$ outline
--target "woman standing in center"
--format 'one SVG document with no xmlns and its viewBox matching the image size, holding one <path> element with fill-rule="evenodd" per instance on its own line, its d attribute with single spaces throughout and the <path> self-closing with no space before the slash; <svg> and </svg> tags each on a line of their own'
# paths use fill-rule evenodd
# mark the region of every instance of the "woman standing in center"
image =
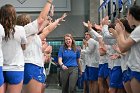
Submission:
<svg viewBox="0 0 140 93">
<path fill-rule="evenodd" d="M 62 87 L 62 93 L 75 93 L 76 84 L 78 77 L 78 68 L 79 66 L 80 74 L 82 73 L 81 69 L 80 60 L 79 62 L 80 56 L 80 51 L 77 49 L 76 48 L 75 42 L 71 34 L 66 34 L 64 37 L 64 45 L 61 47 L 60 47 L 58 55 L 58 60 L 60 67 L 61 65 L 62 70 L 60 71 Z"/>
</svg>

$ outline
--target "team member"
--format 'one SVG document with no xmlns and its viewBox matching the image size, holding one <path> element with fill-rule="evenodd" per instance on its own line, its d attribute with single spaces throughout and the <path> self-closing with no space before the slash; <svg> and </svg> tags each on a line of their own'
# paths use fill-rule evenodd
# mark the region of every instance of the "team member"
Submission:
<svg viewBox="0 0 140 93">
<path fill-rule="evenodd" d="M 4 93 L 4 85 L 3 87 L 4 83 L 3 70 L 2 71 L 3 61 L 3 55 L 1 47 L 2 45 L 2 39 L 5 35 L 3 26 L 0 24 L 0 93 Z"/>
<path fill-rule="evenodd" d="M 25 50 L 26 46 L 25 46 L 27 41 L 26 38 L 25 31 L 23 27 L 21 26 L 17 26 L 16 23 L 16 13 L 15 9 L 12 5 L 8 4 L 2 6 L 0 10 L 0 23 L 3 25 L 5 33 L 5 37 L 3 39 L 2 44 L 3 58 L 4 56 L 3 70 L 5 86 L 5 93 L 7 92 L 10 93 L 21 93 L 22 86 L 23 82 L 24 72 L 24 61 L 23 50 Z"/>
</svg>

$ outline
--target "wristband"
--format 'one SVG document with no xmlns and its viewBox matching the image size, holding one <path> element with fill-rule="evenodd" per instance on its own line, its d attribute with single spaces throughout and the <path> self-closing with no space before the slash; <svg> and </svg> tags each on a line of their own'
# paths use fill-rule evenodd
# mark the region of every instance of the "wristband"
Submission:
<svg viewBox="0 0 140 93">
<path fill-rule="evenodd" d="M 59 65 L 62 67 L 64 64 Z"/>
</svg>

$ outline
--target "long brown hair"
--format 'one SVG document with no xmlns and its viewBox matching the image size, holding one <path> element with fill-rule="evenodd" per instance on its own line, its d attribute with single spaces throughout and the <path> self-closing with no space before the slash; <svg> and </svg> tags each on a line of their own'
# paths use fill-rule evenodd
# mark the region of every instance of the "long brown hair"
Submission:
<svg viewBox="0 0 140 93">
<path fill-rule="evenodd" d="M 72 43 L 71 47 L 74 51 L 75 53 L 76 51 L 76 46 L 75 41 L 71 34 L 65 34 L 64 37 L 64 41 L 65 41 L 65 37 L 70 37 L 72 39 Z M 69 47 L 65 44 L 67 43 L 64 43 L 64 48 L 67 49 Z"/>
<path fill-rule="evenodd" d="M 25 26 L 26 25 L 31 22 L 31 18 L 30 15 L 23 13 L 25 14 L 20 14 L 17 18 L 17 25 Z"/>
<path fill-rule="evenodd" d="M 15 9 L 12 5 L 8 4 L 7 4 L 3 6 L 2 6 L 0 10 L 0 23 L 3 25 L 5 33 L 5 39 L 7 42 L 10 37 L 11 39 L 10 35 L 11 37 L 11 33 L 14 38 L 15 29 L 14 28 L 16 24 L 16 13 Z"/>
</svg>

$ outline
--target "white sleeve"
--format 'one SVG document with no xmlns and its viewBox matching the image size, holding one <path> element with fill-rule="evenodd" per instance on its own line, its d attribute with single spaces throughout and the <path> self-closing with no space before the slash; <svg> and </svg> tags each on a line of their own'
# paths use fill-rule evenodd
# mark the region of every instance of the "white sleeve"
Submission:
<svg viewBox="0 0 140 93">
<path fill-rule="evenodd" d="M 95 31 L 95 30 L 92 29 L 89 31 L 92 36 L 98 37 L 102 37 L 100 34 Z"/>
<path fill-rule="evenodd" d="M 135 28 L 133 32 L 132 30 L 132 34 L 131 32 L 130 36 L 135 42 L 139 42 L 140 40 L 140 26 L 139 26 Z"/>
<path fill-rule="evenodd" d="M 21 44 L 27 44 L 27 40 L 25 32 L 25 29 L 23 28 L 19 31 L 21 31 Z"/>
<path fill-rule="evenodd" d="M 30 36 L 39 32 L 38 24 L 37 20 L 34 21 L 24 26 L 25 29 L 26 37 Z"/>
<path fill-rule="evenodd" d="M 87 54 L 93 52 L 94 50 L 95 45 L 95 41 L 91 39 L 88 41 L 88 47 L 87 47 L 82 51 L 85 52 Z"/>
<path fill-rule="evenodd" d="M 109 39 L 114 39 L 114 38 L 110 33 L 108 29 L 108 25 L 104 25 L 102 29 L 102 33 L 104 38 Z"/>
<path fill-rule="evenodd" d="M 0 24 L 0 36 L 3 37 L 5 36 L 5 34 L 3 26 Z"/>
</svg>

